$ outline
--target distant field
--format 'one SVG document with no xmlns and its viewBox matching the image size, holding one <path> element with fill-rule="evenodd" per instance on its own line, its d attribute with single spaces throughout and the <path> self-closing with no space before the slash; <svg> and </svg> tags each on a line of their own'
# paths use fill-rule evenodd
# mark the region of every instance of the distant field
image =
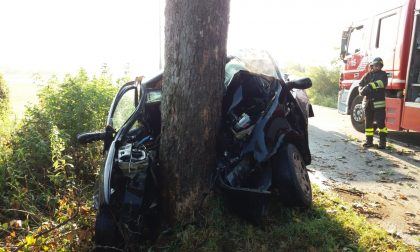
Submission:
<svg viewBox="0 0 420 252">
<path fill-rule="evenodd" d="M 32 74 L 24 73 L 3 73 L 3 76 L 6 81 L 9 88 L 10 92 L 11 107 L 13 112 L 17 118 L 22 118 L 25 108 L 25 106 L 29 104 L 33 104 L 37 102 L 37 93 L 38 87 L 33 83 L 32 78 Z"/>
<path fill-rule="evenodd" d="M 63 80 L 66 74 L 77 74 L 81 68 L 75 69 L 68 69 L 68 71 L 59 71 L 55 72 L 51 71 L 43 70 L 40 71 L 34 68 L 33 70 L 18 68 L 20 67 L 9 67 L 0 65 L 0 72 L 3 76 L 4 80 L 5 79 L 10 91 L 11 107 L 13 112 L 17 118 L 22 118 L 26 105 L 37 103 L 37 93 L 40 87 L 35 84 L 33 78 L 33 74 L 37 72 L 45 82 L 53 76 L 56 76 L 59 80 Z M 155 75 L 158 71 L 149 69 L 148 71 L 144 71 L 142 75 L 149 77 Z M 90 70 L 92 71 L 88 74 L 94 76 L 98 73 L 94 70 Z M 116 76 L 124 76 L 124 74 L 119 74 Z M 120 77 L 113 79 L 115 80 Z"/>
</svg>

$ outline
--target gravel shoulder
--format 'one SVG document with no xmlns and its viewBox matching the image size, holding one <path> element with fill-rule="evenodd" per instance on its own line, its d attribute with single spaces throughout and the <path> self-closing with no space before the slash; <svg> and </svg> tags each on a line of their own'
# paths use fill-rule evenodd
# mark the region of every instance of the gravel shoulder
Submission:
<svg viewBox="0 0 420 252">
<path fill-rule="evenodd" d="M 398 138 L 390 138 L 388 144 L 390 148 L 385 150 L 371 149 L 365 149 L 361 146 L 365 136 L 352 128 L 349 116 L 341 115 L 334 109 L 318 106 L 314 106 L 315 117 L 309 119 L 309 139 L 312 156 L 312 163 L 309 167 L 311 180 L 322 188 L 321 189 L 331 191 L 339 195 L 343 199 L 350 203 L 354 210 L 366 216 L 368 220 L 376 223 L 396 237 L 420 250 L 420 143 L 417 139 L 418 134 L 405 132 L 396 134 L 390 133 L 390 136 L 398 134 Z"/>
</svg>

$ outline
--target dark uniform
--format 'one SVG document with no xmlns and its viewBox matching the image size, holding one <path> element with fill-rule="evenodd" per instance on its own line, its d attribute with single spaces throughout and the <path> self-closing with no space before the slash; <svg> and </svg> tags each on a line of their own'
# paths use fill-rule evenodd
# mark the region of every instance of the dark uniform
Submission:
<svg viewBox="0 0 420 252">
<path fill-rule="evenodd" d="M 381 58 L 376 58 L 370 63 L 371 67 L 375 64 L 380 65 L 380 69 L 376 71 L 371 70 L 371 71 L 365 74 L 359 84 L 359 91 L 360 95 L 364 97 L 363 103 L 365 115 L 365 127 L 366 143 L 362 146 L 367 147 L 373 147 L 373 136 L 374 134 L 373 121 L 376 121 L 379 132 L 380 141 L 378 148 L 384 149 L 386 146 L 386 136 L 388 131 L 385 125 L 385 89 L 388 82 L 388 78 L 386 72 L 382 71 L 383 63 Z"/>
</svg>

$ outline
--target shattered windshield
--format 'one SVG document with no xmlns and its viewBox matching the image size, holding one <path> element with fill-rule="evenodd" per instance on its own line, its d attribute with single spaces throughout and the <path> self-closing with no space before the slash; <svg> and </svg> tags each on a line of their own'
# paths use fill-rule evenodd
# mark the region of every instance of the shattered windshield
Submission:
<svg viewBox="0 0 420 252">
<path fill-rule="evenodd" d="M 248 50 L 242 50 L 235 52 L 230 61 L 226 64 L 225 69 L 225 79 L 224 83 L 226 87 L 232 78 L 238 71 L 243 70 L 266 75 L 281 79 L 280 73 L 271 56 L 268 52 L 263 50 L 258 50 L 250 49 Z"/>
</svg>

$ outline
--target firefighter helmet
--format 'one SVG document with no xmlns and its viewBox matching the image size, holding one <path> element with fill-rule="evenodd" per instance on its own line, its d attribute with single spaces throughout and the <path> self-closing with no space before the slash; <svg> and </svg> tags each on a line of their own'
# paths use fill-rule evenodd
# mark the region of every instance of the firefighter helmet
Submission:
<svg viewBox="0 0 420 252">
<path fill-rule="evenodd" d="M 381 69 L 383 66 L 383 60 L 379 57 L 375 57 L 377 58 L 374 58 L 372 62 L 370 63 L 371 67 L 373 65 L 380 65 Z"/>
</svg>

